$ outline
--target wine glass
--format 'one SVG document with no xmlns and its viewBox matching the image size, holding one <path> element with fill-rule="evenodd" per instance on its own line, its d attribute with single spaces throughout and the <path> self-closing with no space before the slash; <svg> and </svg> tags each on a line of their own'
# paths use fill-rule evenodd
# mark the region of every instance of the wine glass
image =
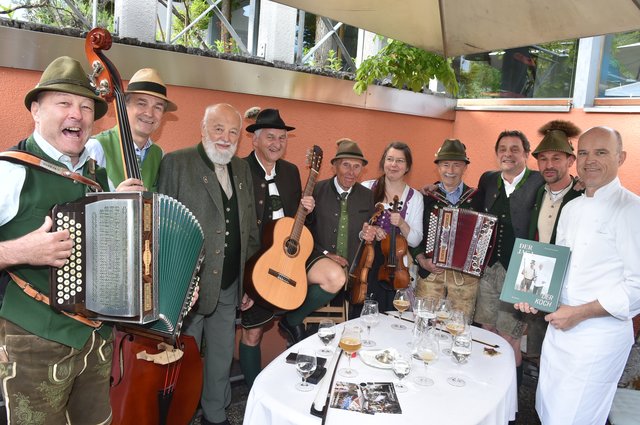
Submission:
<svg viewBox="0 0 640 425">
<path fill-rule="evenodd" d="M 379 322 L 379 315 L 378 302 L 374 300 L 365 300 L 361 314 L 362 319 L 367 328 L 367 338 L 362 340 L 362 346 L 368 347 L 372 347 L 376 345 L 374 341 L 370 339 L 371 327 L 376 326 Z"/>
<path fill-rule="evenodd" d="M 328 346 L 334 338 L 336 333 L 334 321 L 330 319 L 324 319 L 319 323 L 317 335 L 320 339 L 324 345 L 317 353 L 323 356 L 330 356 L 334 351 L 330 348 Z"/>
<path fill-rule="evenodd" d="M 436 328 L 438 328 L 438 324 L 440 324 L 440 329 L 442 329 L 442 326 L 449 317 L 450 316 L 451 304 L 449 300 L 445 298 L 442 298 L 437 302 L 435 311 L 436 317 Z M 440 330 L 439 335 L 440 340 L 444 340 L 448 339 L 446 335 Z"/>
<path fill-rule="evenodd" d="M 439 346 L 438 339 L 433 331 L 425 333 L 418 342 L 415 354 L 419 360 L 422 360 L 424 364 L 425 375 L 418 376 L 414 379 L 416 383 L 423 386 L 430 386 L 434 384 L 434 381 L 426 375 L 428 364 L 435 362 L 438 358 Z"/>
<path fill-rule="evenodd" d="M 458 365 L 458 370 L 461 365 L 467 362 L 472 352 L 472 339 L 470 325 L 465 325 L 463 330 L 458 335 L 454 336 L 452 346 L 452 357 Z M 447 382 L 452 386 L 461 387 L 465 386 L 466 382 L 458 372 L 457 376 L 452 376 L 447 378 Z"/>
<path fill-rule="evenodd" d="M 308 348 L 300 348 L 296 357 L 296 370 L 302 377 L 302 382 L 298 382 L 295 386 L 299 391 L 307 392 L 312 390 L 313 386 L 308 383 L 306 379 L 313 374 L 317 366 L 317 359 L 313 351 Z"/>
<path fill-rule="evenodd" d="M 403 312 L 407 310 L 410 306 L 409 295 L 406 289 L 399 289 L 395 294 L 393 302 L 393 306 L 399 311 L 399 323 L 395 323 L 391 325 L 392 328 L 398 330 L 402 330 L 406 329 L 406 326 L 402 324 L 402 316 Z"/>
<path fill-rule="evenodd" d="M 348 357 L 348 368 L 342 368 L 337 372 L 342 376 L 351 378 L 357 376 L 359 373 L 351 368 L 351 358 L 355 352 L 357 352 L 361 347 L 361 329 L 359 326 L 349 325 L 345 325 L 339 344 L 339 347 L 345 352 Z"/>
<path fill-rule="evenodd" d="M 392 363 L 392 369 L 394 373 L 398 379 L 398 383 L 394 384 L 396 392 L 400 393 L 407 392 L 409 388 L 401 381 L 407 376 L 408 376 L 411 370 L 411 363 L 410 359 L 405 357 L 401 355 L 397 355 L 394 359 Z"/>
<path fill-rule="evenodd" d="M 460 310 L 452 310 L 449 317 L 445 323 L 446 330 L 452 335 L 453 339 L 457 335 L 461 333 L 465 328 L 466 323 L 465 319 L 464 312 Z M 447 355 L 451 355 L 451 348 L 446 348 L 442 350 L 443 354 Z"/>
</svg>

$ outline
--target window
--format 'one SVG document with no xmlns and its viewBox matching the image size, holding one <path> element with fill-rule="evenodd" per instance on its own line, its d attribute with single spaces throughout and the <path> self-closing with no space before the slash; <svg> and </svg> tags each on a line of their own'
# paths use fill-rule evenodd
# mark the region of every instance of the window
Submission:
<svg viewBox="0 0 640 425">
<path fill-rule="evenodd" d="M 460 85 L 460 99 L 501 98 L 570 98 L 572 93 L 577 51 L 577 40 L 569 40 L 487 53 L 468 55 L 455 58 L 453 63 Z"/>
<path fill-rule="evenodd" d="M 598 88 L 598 97 L 636 97 L 640 98 L 640 31 L 629 32 L 607 35 L 605 39 L 600 70 L 600 76 Z"/>
</svg>

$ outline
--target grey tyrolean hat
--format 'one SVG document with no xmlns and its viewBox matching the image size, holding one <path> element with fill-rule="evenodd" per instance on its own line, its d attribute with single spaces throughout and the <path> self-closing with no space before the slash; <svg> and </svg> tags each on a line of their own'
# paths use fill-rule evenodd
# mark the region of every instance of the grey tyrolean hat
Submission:
<svg viewBox="0 0 640 425">
<path fill-rule="evenodd" d="M 286 125 L 280 115 L 278 109 L 264 109 L 257 115 L 255 123 L 247 126 L 246 131 L 252 133 L 259 129 L 267 128 L 280 129 L 288 131 L 294 130 L 296 127 L 291 127 Z"/>
<path fill-rule="evenodd" d="M 464 161 L 469 165 L 470 161 L 466 154 L 466 147 L 460 140 L 456 139 L 445 139 L 442 145 L 436 153 L 434 162 L 437 163 L 440 161 Z"/>
<path fill-rule="evenodd" d="M 337 153 L 331 161 L 332 165 L 337 159 L 358 159 L 362 161 L 364 166 L 369 163 L 365 158 L 361 150 L 355 141 L 347 138 L 344 138 L 337 141 L 336 143 L 338 146 Z"/>
<path fill-rule="evenodd" d="M 24 103 L 27 109 L 31 110 L 32 102 L 37 100 L 39 94 L 44 91 L 51 91 L 62 92 L 82 96 L 95 100 L 94 118 L 97 120 L 106 114 L 108 107 L 106 101 L 97 95 L 80 63 L 76 60 L 67 56 L 63 56 L 56 59 L 49 64 L 42 74 L 39 83 L 25 95 Z"/>
</svg>

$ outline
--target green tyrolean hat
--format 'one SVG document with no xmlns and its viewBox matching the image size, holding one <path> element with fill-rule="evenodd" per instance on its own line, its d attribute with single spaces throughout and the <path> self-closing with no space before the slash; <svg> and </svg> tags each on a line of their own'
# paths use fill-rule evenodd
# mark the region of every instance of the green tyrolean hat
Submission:
<svg viewBox="0 0 640 425">
<path fill-rule="evenodd" d="M 569 121 L 555 120 L 546 124 L 537 131 L 544 137 L 532 154 L 536 159 L 540 153 L 550 151 L 562 152 L 575 157 L 574 149 L 569 139 L 571 137 L 575 137 L 580 134 L 580 129 Z"/>
<path fill-rule="evenodd" d="M 37 100 L 38 95 L 44 91 L 54 91 L 68 93 L 89 98 L 95 101 L 94 117 L 96 120 L 107 114 L 108 106 L 104 99 L 97 95 L 81 65 L 77 60 L 67 56 L 62 56 L 51 62 L 44 71 L 38 84 L 26 94 L 24 101 L 26 108 L 30 111 L 32 102 Z"/>
<path fill-rule="evenodd" d="M 436 164 L 440 161 L 463 161 L 469 165 L 470 161 L 466 154 L 466 147 L 460 140 L 456 139 L 445 139 L 442 146 L 439 149 L 435 155 L 435 159 L 434 161 Z"/>
</svg>

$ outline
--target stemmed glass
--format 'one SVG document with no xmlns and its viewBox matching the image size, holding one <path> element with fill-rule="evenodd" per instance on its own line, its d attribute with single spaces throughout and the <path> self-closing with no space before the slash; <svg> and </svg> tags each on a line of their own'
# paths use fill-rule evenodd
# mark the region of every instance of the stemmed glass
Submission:
<svg viewBox="0 0 640 425">
<path fill-rule="evenodd" d="M 320 339 L 324 345 L 317 353 L 323 356 L 330 356 L 334 351 L 330 348 L 328 346 L 334 338 L 336 333 L 334 321 L 330 319 L 324 319 L 319 323 L 317 335 Z"/>
<path fill-rule="evenodd" d="M 459 371 L 459 366 L 467 362 L 472 352 L 472 338 L 470 326 L 465 324 L 463 331 L 461 332 L 453 338 L 452 349 L 452 357 L 458 365 L 458 369 Z M 447 377 L 447 381 L 451 386 L 461 387 L 465 386 L 466 382 L 460 374 L 456 376 Z"/>
<path fill-rule="evenodd" d="M 403 312 L 407 310 L 410 306 L 409 295 L 406 289 L 399 289 L 395 294 L 393 302 L 393 306 L 399 311 L 399 323 L 394 323 L 390 326 L 394 329 L 398 330 L 402 330 L 406 329 L 406 326 L 402 324 L 402 316 Z"/>
<path fill-rule="evenodd" d="M 374 300 L 365 300 L 361 314 L 362 319 L 367 328 L 367 338 L 362 340 L 362 346 L 368 347 L 372 347 L 376 345 L 375 341 L 370 339 L 371 329 L 372 326 L 376 326 L 379 322 L 379 315 L 378 302 Z"/>
<path fill-rule="evenodd" d="M 440 329 L 444 323 L 450 316 L 451 305 L 449 300 L 445 298 L 441 298 L 437 303 L 435 312 L 436 316 L 436 329 L 440 323 Z M 439 335 L 440 340 L 444 340 L 448 339 L 446 335 L 442 332 L 440 332 Z"/>
<path fill-rule="evenodd" d="M 394 373 L 398 379 L 398 383 L 394 384 L 396 392 L 400 393 L 407 392 L 409 388 L 401 381 L 407 376 L 408 376 L 411 370 L 411 360 L 401 355 L 395 357 L 392 363 L 392 369 Z"/>
<path fill-rule="evenodd" d="M 460 310 L 452 310 L 450 313 L 450 317 L 446 320 L 445 325 L 447 331 L 451 334 L 454 339 L 456 335 L 461 333 L 465 328 L 466 323 L 465 319 L 464 312 Z M 451 355 L 451 348 L 446 348 L 442 350 L 443 354 L 447 355 Z"/>
<path fill-rule="evenodd" d="M 359 373 L 351 368 L 351 358 L 355 352 L 357 352 L 361 347 L 361 329 L 359 326 L 349 325 L 345 325 L 339 344 L 339 347 L 345 352 L 348 357 L 348 367 L 339 369 L 338 373 L 342 376 L 351 378 L 357 376 Z"/>
<path fill-rule="evenodd" d="M 434 332 L 427 331 L 420 339 L 416 348 L 416 357 L 424 362 L 425 375 L 418 376 L 414 379 L 416 383 L 423 386 L 430 386 L 434 384 L 434 381 L 426 375 L 428 364 L 435 362 L 438 358 L 439 347 L 438 340 Z"/>
<path fill-rule="evenodd" d="M 317 366 L 317 359 L 314 354 L 313 350 L 306 348 L 301 348 L 298 352 L 296 359 L 296 368 L 298 372 L 302 377 L 302 382 L 298 382 L 295 386 L 299 391 L 307 392 L 312 390 L 313 386 L 306 382 L 308 377 L 312 375 L 315 370 Z"/>
</svg>

